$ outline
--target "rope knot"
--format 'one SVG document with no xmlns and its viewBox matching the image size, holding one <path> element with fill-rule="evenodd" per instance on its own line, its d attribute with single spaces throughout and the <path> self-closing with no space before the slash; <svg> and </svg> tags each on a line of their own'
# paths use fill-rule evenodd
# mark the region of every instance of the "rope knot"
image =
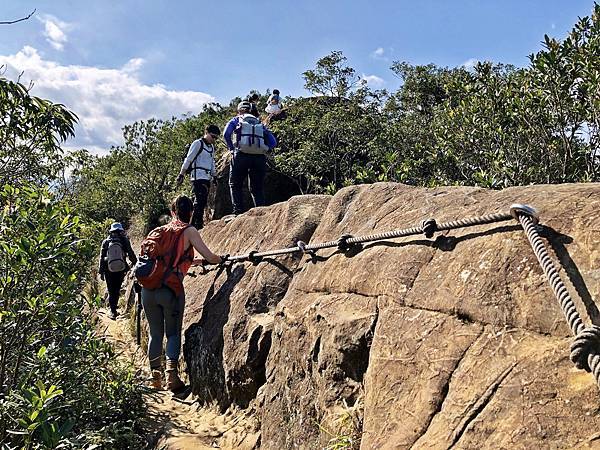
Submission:
<svg viewBox="0 0 600 450">
<path fill-rule="evenodd" d="M 297 246 L 302 253 L 307 253 L 308 251 L 306 247 L 307 247 L 307 244 L 304 242 L 300 240 L 298 241 L 297 242 Z"/>
<path fill-rule="evenodd" d="M 588 372 L 592 372 L 588 364 L 588 355 L 596 355 L 600 354 L 600 326 L 593 325 L 586 328 L 575 337 L 571 345 L 571 352 L 570 359 L 575 364 L 578 369 L 582 369 Z"/>
<path fill-rule="evenodd" d="M 257 265 L 263 260 L 263 257 L 261 256 L 257 256 L 258 251 L 256 250 L 251 250 L 248 255 L 248 259 L 252 264 L 256 266 Z"/>
<path fill-rule="evenodd" d="M 354 237 L 350 234 L 342 234 L 337 241 L 337 248 L 339 251 L 344 253 L 348 251 L 354 244 L 352 243 L 348 243 L 348 239 Z"/>
<path fill-rule="evenodd" d="M 437 230 L 437 224 L 435 220 L 436 219 L 430 218 L 429 219 L 423 220 L 421 224 L 421 227 L 422 231 L 426 237 L 427 238 L 432 238 L 434 234 Z"/>
</svg>

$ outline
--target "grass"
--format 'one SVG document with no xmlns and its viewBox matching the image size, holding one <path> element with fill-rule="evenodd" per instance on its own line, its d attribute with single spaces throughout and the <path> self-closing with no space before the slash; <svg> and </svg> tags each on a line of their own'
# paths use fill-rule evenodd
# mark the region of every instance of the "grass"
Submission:
<svg viewBox="0 0 600 450">
<path fill-rule="evenodd" d="M 335 408 L 318 426 L 324 438 L 327 439 L 325 450 L 359 450 L 361 441 L 363 424 L 363 411 L 362 396 L 350 407 L 345 400 L 342 400 L 342 405 Z"/>
</svg>

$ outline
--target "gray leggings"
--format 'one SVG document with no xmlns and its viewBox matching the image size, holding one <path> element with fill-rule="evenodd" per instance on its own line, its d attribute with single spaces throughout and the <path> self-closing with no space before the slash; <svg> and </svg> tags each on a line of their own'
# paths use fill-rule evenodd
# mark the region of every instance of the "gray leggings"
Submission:
<svg viewBox="0 0 600 450">
<path fill-rule="evenodd" d="M 163 343 L 163 336 L 166 335 L 167 340 L 165 353 L 169 360 L 177 361 L 180 355 L 182 323 L 185 304 L 185 296 L 182 294 L 178 299 L 170 288 L 163 287 L 155 290 L 151 290 L 143 288 L 141 294 L 143 308 L 149 324 L 149 329 L 150 333 L 148 347 L 148 356 L 150 363 L 150 367 L 154 369 L 160 367 Z"/>
</svg>

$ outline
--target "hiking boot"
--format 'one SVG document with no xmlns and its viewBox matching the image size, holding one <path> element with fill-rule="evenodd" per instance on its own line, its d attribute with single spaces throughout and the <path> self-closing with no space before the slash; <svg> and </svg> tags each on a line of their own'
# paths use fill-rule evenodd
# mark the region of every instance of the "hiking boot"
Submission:
<svg viewBox="0 0 600 450">
<path fill-rule="evenodd" d="M 167 389 L 172 392 L 176 392 L 182 390 L 185 386 L 184 382 L 179 378 L 178 371 L 178 361 L 171 360 L 167 360 L 166 372 L 167 376 Z"/>
<path fill-rule="evenodd" d="M 161 390 L 163 386 L 163 373 L 162 368 L 157 368 L 159 369 L 153 369 L 152 371 L 152 375 L 151 384 L 152 388 L 159 390 Z"/>
<path fill-rule="evenodd" d="M 108 316 L 111 320 L 116 320 L 118 316 L 118 312 L 114 311 L 111 311 Z"/>
</svg>

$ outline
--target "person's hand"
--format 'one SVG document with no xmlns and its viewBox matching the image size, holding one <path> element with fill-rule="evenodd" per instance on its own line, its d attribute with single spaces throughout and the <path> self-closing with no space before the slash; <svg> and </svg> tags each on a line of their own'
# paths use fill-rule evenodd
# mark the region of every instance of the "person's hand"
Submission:
<svg viewBox="0 0 600 450">
<path fill-rule="evenodd" d="M 182 184 L 184 178 L 184 174 L 182 173 L 181 173 L 177 176 L 176 181 L 177 186 L 178 186 Z"/>
<path fill-rule="evenodd" d="M 225 255 L 220 255 L 220 260 L 219 265 L 222 265 L 226 263 L 230 255 L 228 254 L 223 254 Z"/>
</svg>

